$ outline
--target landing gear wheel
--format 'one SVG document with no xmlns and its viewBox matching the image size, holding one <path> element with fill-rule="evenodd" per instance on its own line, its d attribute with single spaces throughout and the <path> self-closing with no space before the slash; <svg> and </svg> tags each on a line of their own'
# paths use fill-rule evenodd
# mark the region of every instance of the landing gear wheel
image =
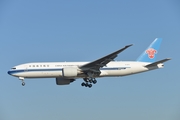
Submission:
<svg viewBox="0 0 180 120">
<path fill-rule="evenodd" d="M 85 86 L 85 85 L 84 81 L 81 85 L 81 86 Z"/>
<path fill-rule="evenodd" d="M 87 78 L 83 78 L 84 81 L 87 82 L 88 82 L 88 79 Z"/>
<path fill-rule="evenodd" d="M 80 84 L 82 85 L 80 86 L 83 86 L 91 88 L 92 86 L 92 84 L 96 84 L 97 82 L 97 80 L 96 79 L 92 77 L 87 77 L 89 78 L 83 78 L 84 82 Z"/>
<path fill-rule="evenodd" d="M 88 87 L 91 88 L 92 86 L 92 84 L 89 84 Z"/>
<path fill-rule="evenodd" d="M 22 82 L 22 86 L 25 86 L 25 82 Z"/>
<path fill-rule="evenodd" d="M 93 80 L 93 84 L 96 84 L 97 82 L 97 80 Z"/>
<path fill-rule="evenodd" d="M 89 84 L 87 83 L 85 83 L 85 87 L 88 87 Z"/>
</svg>

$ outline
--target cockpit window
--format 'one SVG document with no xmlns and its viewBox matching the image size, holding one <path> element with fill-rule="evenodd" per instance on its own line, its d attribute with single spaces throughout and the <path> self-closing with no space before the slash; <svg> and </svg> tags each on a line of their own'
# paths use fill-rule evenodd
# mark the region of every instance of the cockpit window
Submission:
<svg viewBox="0 0 180 120">
<path fill-rule="evenodd" d="M 15 68 L 10 68 L 13 69 L 17 69 Z"/>
</svg>

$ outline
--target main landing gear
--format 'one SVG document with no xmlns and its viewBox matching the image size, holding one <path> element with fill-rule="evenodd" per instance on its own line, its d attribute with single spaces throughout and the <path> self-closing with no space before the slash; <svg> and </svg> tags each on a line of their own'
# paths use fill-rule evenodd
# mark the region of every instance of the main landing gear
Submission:
<svg viewBox="0 0 180 120">
<path fill-rule="evenodd" d="M 19 77 L 19 80 L 23 81 L 22 82 L 22 86 L 25 86 L 24 77 Z"/>
<path fill-rule="evenodd" d="M 86 82 L 84 82 L 80 85 L 83 86 L 91 88 L 92 86 L 92 84 L 90 83 L 96 84 L 97 82 L 98 81 L 94 78 L 84 78 L 82 79 Z"/>
</svg>

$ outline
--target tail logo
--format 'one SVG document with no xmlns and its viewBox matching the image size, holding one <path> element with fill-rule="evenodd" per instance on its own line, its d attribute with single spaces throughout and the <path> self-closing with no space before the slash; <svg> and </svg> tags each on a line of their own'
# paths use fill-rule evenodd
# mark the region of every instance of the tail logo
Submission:
<svg viewBox="0 0 180 120">
<path fill-rule="evenodd" d="M 150 47 L 147 51 L 146 49 L 146 54 L 148 54 L 148 57 L 151 59 L 153 59 L 155 55 L 157 52 L 155 49 L 151 48 Z"/>
</svg>

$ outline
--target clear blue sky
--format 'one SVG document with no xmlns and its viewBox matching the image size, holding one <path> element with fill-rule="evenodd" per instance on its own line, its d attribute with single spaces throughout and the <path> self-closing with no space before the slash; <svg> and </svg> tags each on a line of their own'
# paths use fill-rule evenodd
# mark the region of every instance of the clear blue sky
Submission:
<svg viewBox="0 0 180 120">
<path fill-rule="evenodd" d="M 180 0 L 91 0 L 87 1 L 83 0 L 18 0 L 0 0 L 0 52 L 1 58 L 0 62 L 1 70 L 0 74 L 1 78 L 0 87 L 0 120 L 80 120 L 121 120 L 180 120 L 180 90 L 179 67 L 180 55 L 179 57 L 180 31 Z M 24 63 L 46 61 L 44 62 L 57 61 L 91 61 L 103 56 L 128 44 L 134 44 L 134 47 L 129 48 L 117 57 L 116 60 L 135 60 L 143 51 L 157 36 L 163 38 L 163 42 L 158 55 L 158 60 L 169 57 L 173 59 L 166 63 L 164 69 L 157 70 L 125 77 L 109 78 L 104 78 L 98 79 L 98 83 L 90 89 L 79 86 L 82 81 L 80 79 L 68 86 L 57 86 L 54 79 L 25 79 L 26 86 L 22 88 L 21 83 L 17 78 L 8 75 L 7 71 L 13 66 Z"/>
</svg>

